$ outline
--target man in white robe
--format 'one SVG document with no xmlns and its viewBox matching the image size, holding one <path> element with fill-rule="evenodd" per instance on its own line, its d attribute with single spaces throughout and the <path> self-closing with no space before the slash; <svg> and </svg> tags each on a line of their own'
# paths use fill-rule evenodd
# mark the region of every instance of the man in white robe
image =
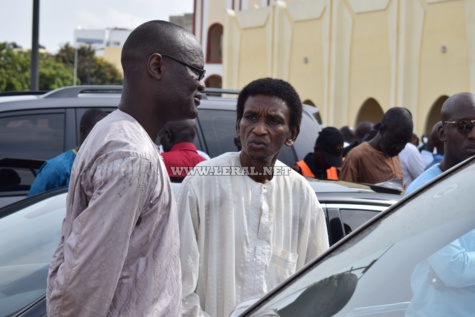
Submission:
<svg viewBox="0 0 475 317">
<path fill-rule="evenodd" d="M 127 38 L 122 51 L 122 63 L 124 71 L 124 86 L 119 108 L 97 124 L 90 133 L 81 147 L 73 165 L 67 201 L 67 210 L 62 229 L 61 239 L 54 253 L 48 276 L 46 300 L 48 316 L 55 317 L 61 316 L 94 317 L 102 316 L 173 317 L 181 316 L 181 278 L 178 221 L 176 206 L 165 167 L 154 141 L 166 122 L 196 117 L 198 104 L 204 87 L 202 80 L 204 70 L 194 73 L 184 63 L 188 63 L 198 70 L 204 63 L 201 46 L 194 36 L 183 28 L 165 21 L 149 21 L 136 28 Z M 177 62 L 172 55 L 187 62 Z"/>
<path fill-rule="evenodd" d="M 298 135 L 302 112 L 300 99 L 290 84 L 278 79 L 264 78 L 251 83 L 239 94 L 236 129 L 242 145 L 242 152 L 228 153 L 201 163 L 187 176 L 182 184 L 177 200 L 179 208 L 183 286 L 183 316 L 210 316 L 215 317 L 228 316 L 236 305 L 248 299 L 262 296 L 328 248 L 328 240 L 325 216 L 313 190 L 303 177 L 276 159 L 284 144 L 290 146 Z"/>
</svg>

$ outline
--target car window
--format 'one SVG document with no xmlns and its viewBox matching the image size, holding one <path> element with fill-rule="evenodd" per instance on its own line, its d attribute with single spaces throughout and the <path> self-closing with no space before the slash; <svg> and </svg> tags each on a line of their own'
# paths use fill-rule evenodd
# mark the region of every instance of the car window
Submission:
<svg viewBox="0 0 475 317">
<path fill-rule="evenodd" d="M 64 113 L 56 113 L 18 114 L 13 113 L 0 117 L 0 158 L 30 158 L 47 160 L 63 152 L 64 142 L 64 122 L 65 118 Z"/>
<path fill-rule="evenodd" d="M 324 316 L 405 316 L 415 292 L 419 291 L 418 285 L 413 278 L 420 277 L 419 267 L 426 262 L 438 267 L 439 256 L 434 258 L 434 254 L 454 244 L 462 244 L 460 237 L 466 237 L 469 232 L 471 236 L 475 236 L 475 214 L 473 210 L 475 203 L 475 196 L 471 194 L 475 168 L 472 159 L 472 164 L 443 180 L 435 183 L 427 189 L 396 204 L 395 210 L 383 214 L 370 226 L 357 233 L 315 264 L 296 274 L 294 280 L 270 298 L 254 312 L 244 316 L 315 316 L 315 311 Z M 446 265 L 446 271 L 459 276 L 447 279 L 451 283 L 456 283 L 467 286 L 475 284 L 473 272 L 468 271 L 461 277 L 455 265 Z M 468 296 L 461 291 L 457 296 Z M 421 277 L 432 280 L 428 274 Z M 474 256 L 472 251 L 467 257 Z M 473 238 L 471 242 L 474 251 Z M 470 300 L 463 301 L 468 304 Z M 473 292 L 468 295 L 473 296 Z"/>
<path fill-rule="evenodd" d="M 236 134 L 235 130 L 236 112 L 234 111 L 218 110 L 213 110 L 203 109 L 198 112 L 198 119 L 207 149 L 207 152 L 212 158 L 226 152 L 233 152 L 238 151 L 233 141 Z"/>
<path fill-rule="evenodd" d="M 399 199 L 395 196 L 388 200 L 385 200 L 381 194 L 374 193 L 372 198 L 364 197 L 352 197 L 352 193 L 348 191 L 345 195 L 344 201 L 337 201 L 333 198 L 334 201 L 328 201 L 328 199 L 323 196 L 323 200 L 320 196 L 320 202 L 326 214 L 327 220 L 327 227 L 330 245 L 330 246 L 337 242 L 345 236 L 353 231 L 381 212 L 385 210 Z M 337 191 L 337 187 L 333 187 L 335 191 Z M 324 184 L 327 186 L 331 184 Z"/>
<path fill-rule="evenodd" d="M 10 316 L 44 294 L 46 289 L 46 278 L 50 263 L 51 257 L 60 239 L 62 221 L 66 211 L 66 193 L 39 202 L 0 219 L 0 231 L 2 235 L 0 242 L 0 295 L 0 316 Z"/>
<path fill-rule="evenodd" d="M 23 195 L 23 191 L 29 191 L 30 187 L 34 180 L 37 174 L 39 169 L 44 162 L 43 160 L 34 160 L 14 159 L 4 158 L 0 160 L 0 197 L 11 195 Z M 0 207 L 4 205 L 4 204 L 0 202 Z"/>
<path fill-rule="evenodd" d="M 345 235 L 350 233 L 375 216 L 381 211 L 385 208 L 380 208 L 373 210 L 368 210 L 364 209 L 364 206 L 354 206 L 354 208 L 346 208 L 344 207 L 340 209 L 340 213 L 343 223 L 345 231 Z"/>
</svg>

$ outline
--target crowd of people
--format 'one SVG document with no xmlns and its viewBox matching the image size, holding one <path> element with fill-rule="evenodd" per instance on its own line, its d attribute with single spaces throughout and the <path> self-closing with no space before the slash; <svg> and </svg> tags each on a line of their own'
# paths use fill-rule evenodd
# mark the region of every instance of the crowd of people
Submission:
<svg viewBox="0 0 475 317">
<path fill-rule="evenodd" d="M 441 120 L 435 126 L 422 147 L 413 131 L 412 114 L 407 108 L 391 107 L 379 122 L 361 122 L 355 127 L 324 127 L 318 135 L 312 151 L 290 168 L 277 159 L 282 148 L 293 144 L 299 135 L 302 116 L 302 105 L 299 95 L 289 83 L 281 79 L 262 78 L 252 81 L 241 90 L 237 102 L 236 135 L 234 142 L 238 150 L 212 158 L 197 150 L 193 142 L 196 132 L 195 119 L 204 87 L 204 60 L 201 46 L 192 34 L 175 24 L 157 20 L 144 23 L 133 31 L 124 44 L 121 60 L 124 71 L 124 86 L 119 108 L 107 116 L 99 110 L 86 112 L 81 121 L 81 145 L 45 163 L 30 191 L 31 195 L 60 186 L 69 186 L 67 209 L 60 240 L 52 258 L 47 284 L 47 316 L 227 316 L 237 304 L 265 294 L 329 247 L 325 216 L 316 195 L 304 177 L 374 184 L 398 178 L 408 193 L 475 153 L 474 149 L 467 151 L 467 143 L 474 138 L 475 95 L 462 92 L 449 98 L 442 107 Z M 432 281 L 422 278 L 434 270 L 442 281 L 451 274 L 431 267 L 429 259 L 418 267 L 414 276 L 414 300 L 411 309 L 416 311 L 419 300 L 429 307 L 433 301 L 443 300 L 438 292 L 419 291 Z M 473 243 L 466 247 L 465 239 L 473 239 L 470 233 L 435 255 L 453 262 L 454 252 L 471 252 Z M 216 175 L 188 174 L 191 168 L 212 170 L 229 168 L 233 172 Z M 174 197 L 170 181 L 182 182 L 178 195 Z"/>
</svg>

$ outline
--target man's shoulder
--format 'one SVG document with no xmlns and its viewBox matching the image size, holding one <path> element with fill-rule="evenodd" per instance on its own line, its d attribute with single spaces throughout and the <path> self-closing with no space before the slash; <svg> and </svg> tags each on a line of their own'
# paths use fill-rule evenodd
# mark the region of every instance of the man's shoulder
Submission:
<svg viewBox="0 0 475 317">
<path fill-rule="evenodd" d="M 47 161 L 48 162 L 53 162 L 62 161 L 66 159 L 75 158 L 76 154 L 73 150 L 68 150 L 54 157 Z"/>
<path fill-rule="evenodd" d="M 442 174 L 442 172 L 438 166 L 438 164 L 433 166 L 426 170 L 417 177 L 408 187 L 406 191 L 405 195 L 407 195 L 411 193 L 428 182 L 441 174 Z"/>
<path fill-rule="evenodd" d="M 401 160 L 405 160 L 409 158 L 410 157 L 417 156 L 421 156 L 421 155 L 417 147 L 413 144 L 409 142 L 408 142 L 403 149 L 399 154 L 399 156 Z"/>
<path fill-rule="evenodd" d="M 368 143 L 369 142 L 364 142 L 356 146 L 349 152 L 348 153 L 345 159 L 346 162 L 346 160 L 359 159 L 360 157 L 373 149 Z"/>
<path fill-rule="evenodd" d="M 197 149 L 195 145 L 191 142 L 179 142 L 172 146 L 169 152 L 164 152 L 162 153 L 176 152 L 184 150 L 188 150 L 192 151 L 197 152 Z"/>
<path fill-rule="evenodd" d="M 239 155 L 240 152 L 227 152 L 215 157 L 201 162 L 196 166 L 240 166 Z"/>
<path fill-rule="evenodd" d="M 65 167 L 70 169 L 76 156 L 76 153 L 71 150 L 62 153 L 50 159 L 44 163 L 44 166 L 52 167 L 57 168 L 65 165 L 67 166 Z"/>
<path fill-rule="evenodd" d="M 116 110 L 99 122 L 95 126 L 84 143 L 81 147 L 81 153 L 84 147 L 88 152 L 92 152 L 96 155 L 101 155 L 109 153 L 116 153 L 125 152 L 133 156 L 142 156 L 147 158 L 154 159 L 158 156 L 158 149 L 144 128 L 133 117 L 122 111 Z"/>
</svg>

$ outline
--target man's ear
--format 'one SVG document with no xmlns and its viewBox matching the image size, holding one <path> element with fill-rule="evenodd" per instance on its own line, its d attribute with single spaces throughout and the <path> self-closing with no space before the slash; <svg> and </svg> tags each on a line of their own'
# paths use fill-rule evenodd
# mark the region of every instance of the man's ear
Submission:
<svg viewBox="0 0 475 317">
<path fill-rule="evenodd" d="M 443 124 L 438 127 L 438 136 L 441 141 L 444 142 L 446 141 L 446 134 L 445 125 Z"/>
<path fill-rule="evenodd" d="M 172 142 L 174 142 L 174 133 L 171 133 L 173 132 L 169 129 L 166 129 L 165 134 L 166 139 L 171 143 Z"/>
<path fill-rule="evenodd" d="M 294 143 L 298 136 L 300 131 L 300 127 L 298 126 L 294 128 L 289 129 L 291 130 L 290 131 L 288 139 L 285 143 L 286 145 L 290 147 Z"/>
<path fill-rule="evenodd" d="M 236 122 L 235 127 L 237 136 L 241 135 L 240 134 L 240 119 L 237 119 Z"/>
<path fill-rule="evenodd" d="M 156 79 L 160 79 L 162 75 L 162 66 L 163 58 L 160 54 L 156 53 L 153 53 L 153 54 L 149 56 L 147 68 L 148 72 L 152 77 Z"/>
</svg>

